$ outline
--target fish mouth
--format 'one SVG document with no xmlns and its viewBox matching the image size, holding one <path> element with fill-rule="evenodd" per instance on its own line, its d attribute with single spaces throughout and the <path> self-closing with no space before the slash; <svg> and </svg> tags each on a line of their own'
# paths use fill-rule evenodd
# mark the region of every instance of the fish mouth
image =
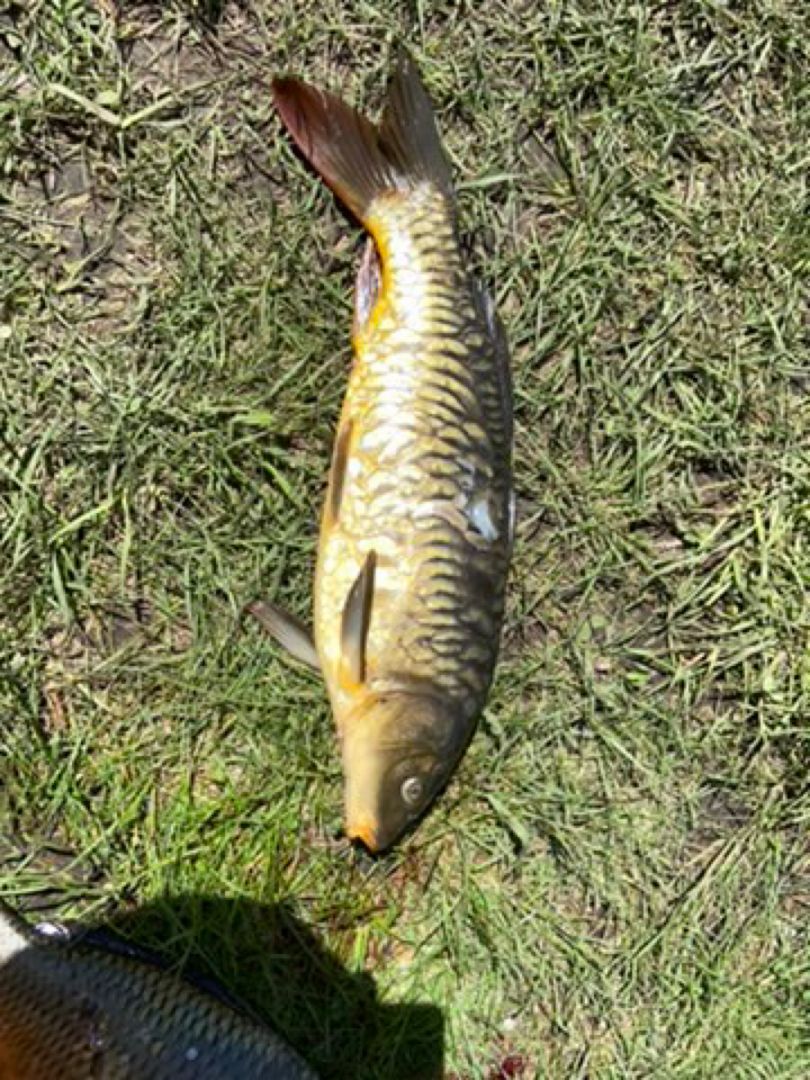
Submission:
<svg viewBox="0 0 810 1080">
<path fill-rule="evenodd" d="M 375 823 L 369 819 L 362 819 L 346 826 L 346 833 L 349 839 L 353 842 L 360 842 L 369 851 L 374 854 L 378 853 L 381 849 L 378 831 Z"/>
</svg>

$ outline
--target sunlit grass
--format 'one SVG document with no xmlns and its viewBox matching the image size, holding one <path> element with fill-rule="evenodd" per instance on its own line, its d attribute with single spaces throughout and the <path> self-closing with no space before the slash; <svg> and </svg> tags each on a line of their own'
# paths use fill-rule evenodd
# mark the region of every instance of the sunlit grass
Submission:
<svg viewBox="0 0 810 1080">
<path fill-rule="evenodd" d="M 423 1076 L 406 1045 L 436 1039 L 435 1024 L 374 1013 L 374 983 L 380 1006 L 439 1006 L 449 1075 L 491 1078 L 509 1056 L 526 1076 L 808 1076 L 808 710 L 810 706 L 810 456 L 806 97 L 810 22 L 801 5 L 456 4 L 71 4 L 17 5 L 0 18 L 0 141 L 5 191 L 0 209 L 0 719 L 4 733 L 2 891 L 18 906 L 48 907 L 49 917 L 135 918 L 128 931 L 178 957 L 196 956 L 283 1032 L 328 1076 Z M 270 76 L 291 70 L 377 109 L 397 37 L 408 41 L 424 72 L 459 179 L 462 226 L 504 316 L 514 353 L 520 522 L 501 667 L 481 729 L 448 795 L 403 847 L 373 867 L 358 861 L 340 837 L 340 770 L 322 686 L 239 617 L 245 601 L 264 594 L 307 616 L 320 500 L 349 358 L 351 293 L 361 237 L 293 152 L 270 111 Z M 259 948 L 242 902 L 278 912 Z"/>
</svg>

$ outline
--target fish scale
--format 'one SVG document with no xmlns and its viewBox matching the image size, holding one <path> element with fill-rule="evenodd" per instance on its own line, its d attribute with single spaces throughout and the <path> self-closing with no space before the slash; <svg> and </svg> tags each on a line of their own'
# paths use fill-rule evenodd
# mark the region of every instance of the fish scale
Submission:
<svg viewBox="0 0 810 1080">
<path fill-rule="evenodd" d="M 357 432 L 356 449 L 350 453 L 337 533 L 325 542 L 324 559 L 331 567 L 333 545 L 340 550 L 341 574 L 331 568 L 317 625 L 326 628 L 322 647 L 337 658 L 340 647 L 335 631 L 347 589 L 371 549 L 392 554 L 379 572 L 380 586 L 369 627 L 367 682 L 372 689 L 377 678 L 390 685 L 392 672 L 406 670 L 458 699 L 467 715 L 473 715 L 489 685 L 497 651 L 496 631 L 501 611 L 490 603 L 506 571 L 506 559 L 493 559 L 492 546 L 473 526 L 462 509 L 474 483 L 493 492 L 501 532 L 506 530 L 508 475 L 496 482 L 493 447 L 487 432 L 486 403 L 495 396 L 493 351 L 455 251 L 447 249 L 452 232 L 451 211 L 444 196 L 427 193 L 423 214 L 389 203 L 377 216 L 387 260 L 382 301 L 385 306 L 367 340 L 360 342 L 341 421 Z M 400 449 L 391 459 L 363 447 L 364 432 L 384 432 Z M 405 549 L 408 557 L 397 565 L 392 555 Z M 483 381 L 474 377 L 481 368 L 489 375 Z"/>
<path fill-rule="evenodd" d="M 0 900 L 0 1080 L 85 1080 L 89 1077 L 119 1080 L 222 1080 L 225 1076 L 246 1080 L 315 1080 L 315 1075 L 302 1059 L 273 1031 L 235 1011 L 176 976 L 132 955 L 136 950 L 126 944 L 113 951 L 86 942 L 80 932 L 49 937 L 32 931 Z"/>
</svg>

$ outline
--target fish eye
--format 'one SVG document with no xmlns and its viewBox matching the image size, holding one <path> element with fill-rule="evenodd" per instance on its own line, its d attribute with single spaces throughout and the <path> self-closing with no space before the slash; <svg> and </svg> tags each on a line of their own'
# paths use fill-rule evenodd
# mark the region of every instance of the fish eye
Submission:
<svg viewBox="0 0 810 1080">
<path fill-rule="evenodd" d="M 421 780 L 415 776 L 411 776 L 404 780 L 401 786 L 400 791 L 404 802 L 410 806 L 416 805 L 421 799 L 423 792 L 423 785 Z"/>
</svg>

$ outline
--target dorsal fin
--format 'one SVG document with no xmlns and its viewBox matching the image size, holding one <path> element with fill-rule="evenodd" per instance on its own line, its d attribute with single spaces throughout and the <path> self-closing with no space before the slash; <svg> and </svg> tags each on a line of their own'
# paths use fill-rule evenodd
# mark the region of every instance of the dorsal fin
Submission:
<svg viewBox="0 0 810 1080">
<path fill-rule="evenodd" d="M 482 398 L 489 430 L 508 462 L 511 458 L 513 435 L 513 416 L 514 406 L 512 377 L 508 344 L 503 324 L 496 310 L 490 293 L 478 282 L 472 284 L 472 295 L 479 317 L 492 345 L 491 361 L 494 367 L 494 379 L 490 373 L 482 385 L 486 385 L 491 381 L 495 389 L 494 397 L 485 394 Z"/>
</svg>

